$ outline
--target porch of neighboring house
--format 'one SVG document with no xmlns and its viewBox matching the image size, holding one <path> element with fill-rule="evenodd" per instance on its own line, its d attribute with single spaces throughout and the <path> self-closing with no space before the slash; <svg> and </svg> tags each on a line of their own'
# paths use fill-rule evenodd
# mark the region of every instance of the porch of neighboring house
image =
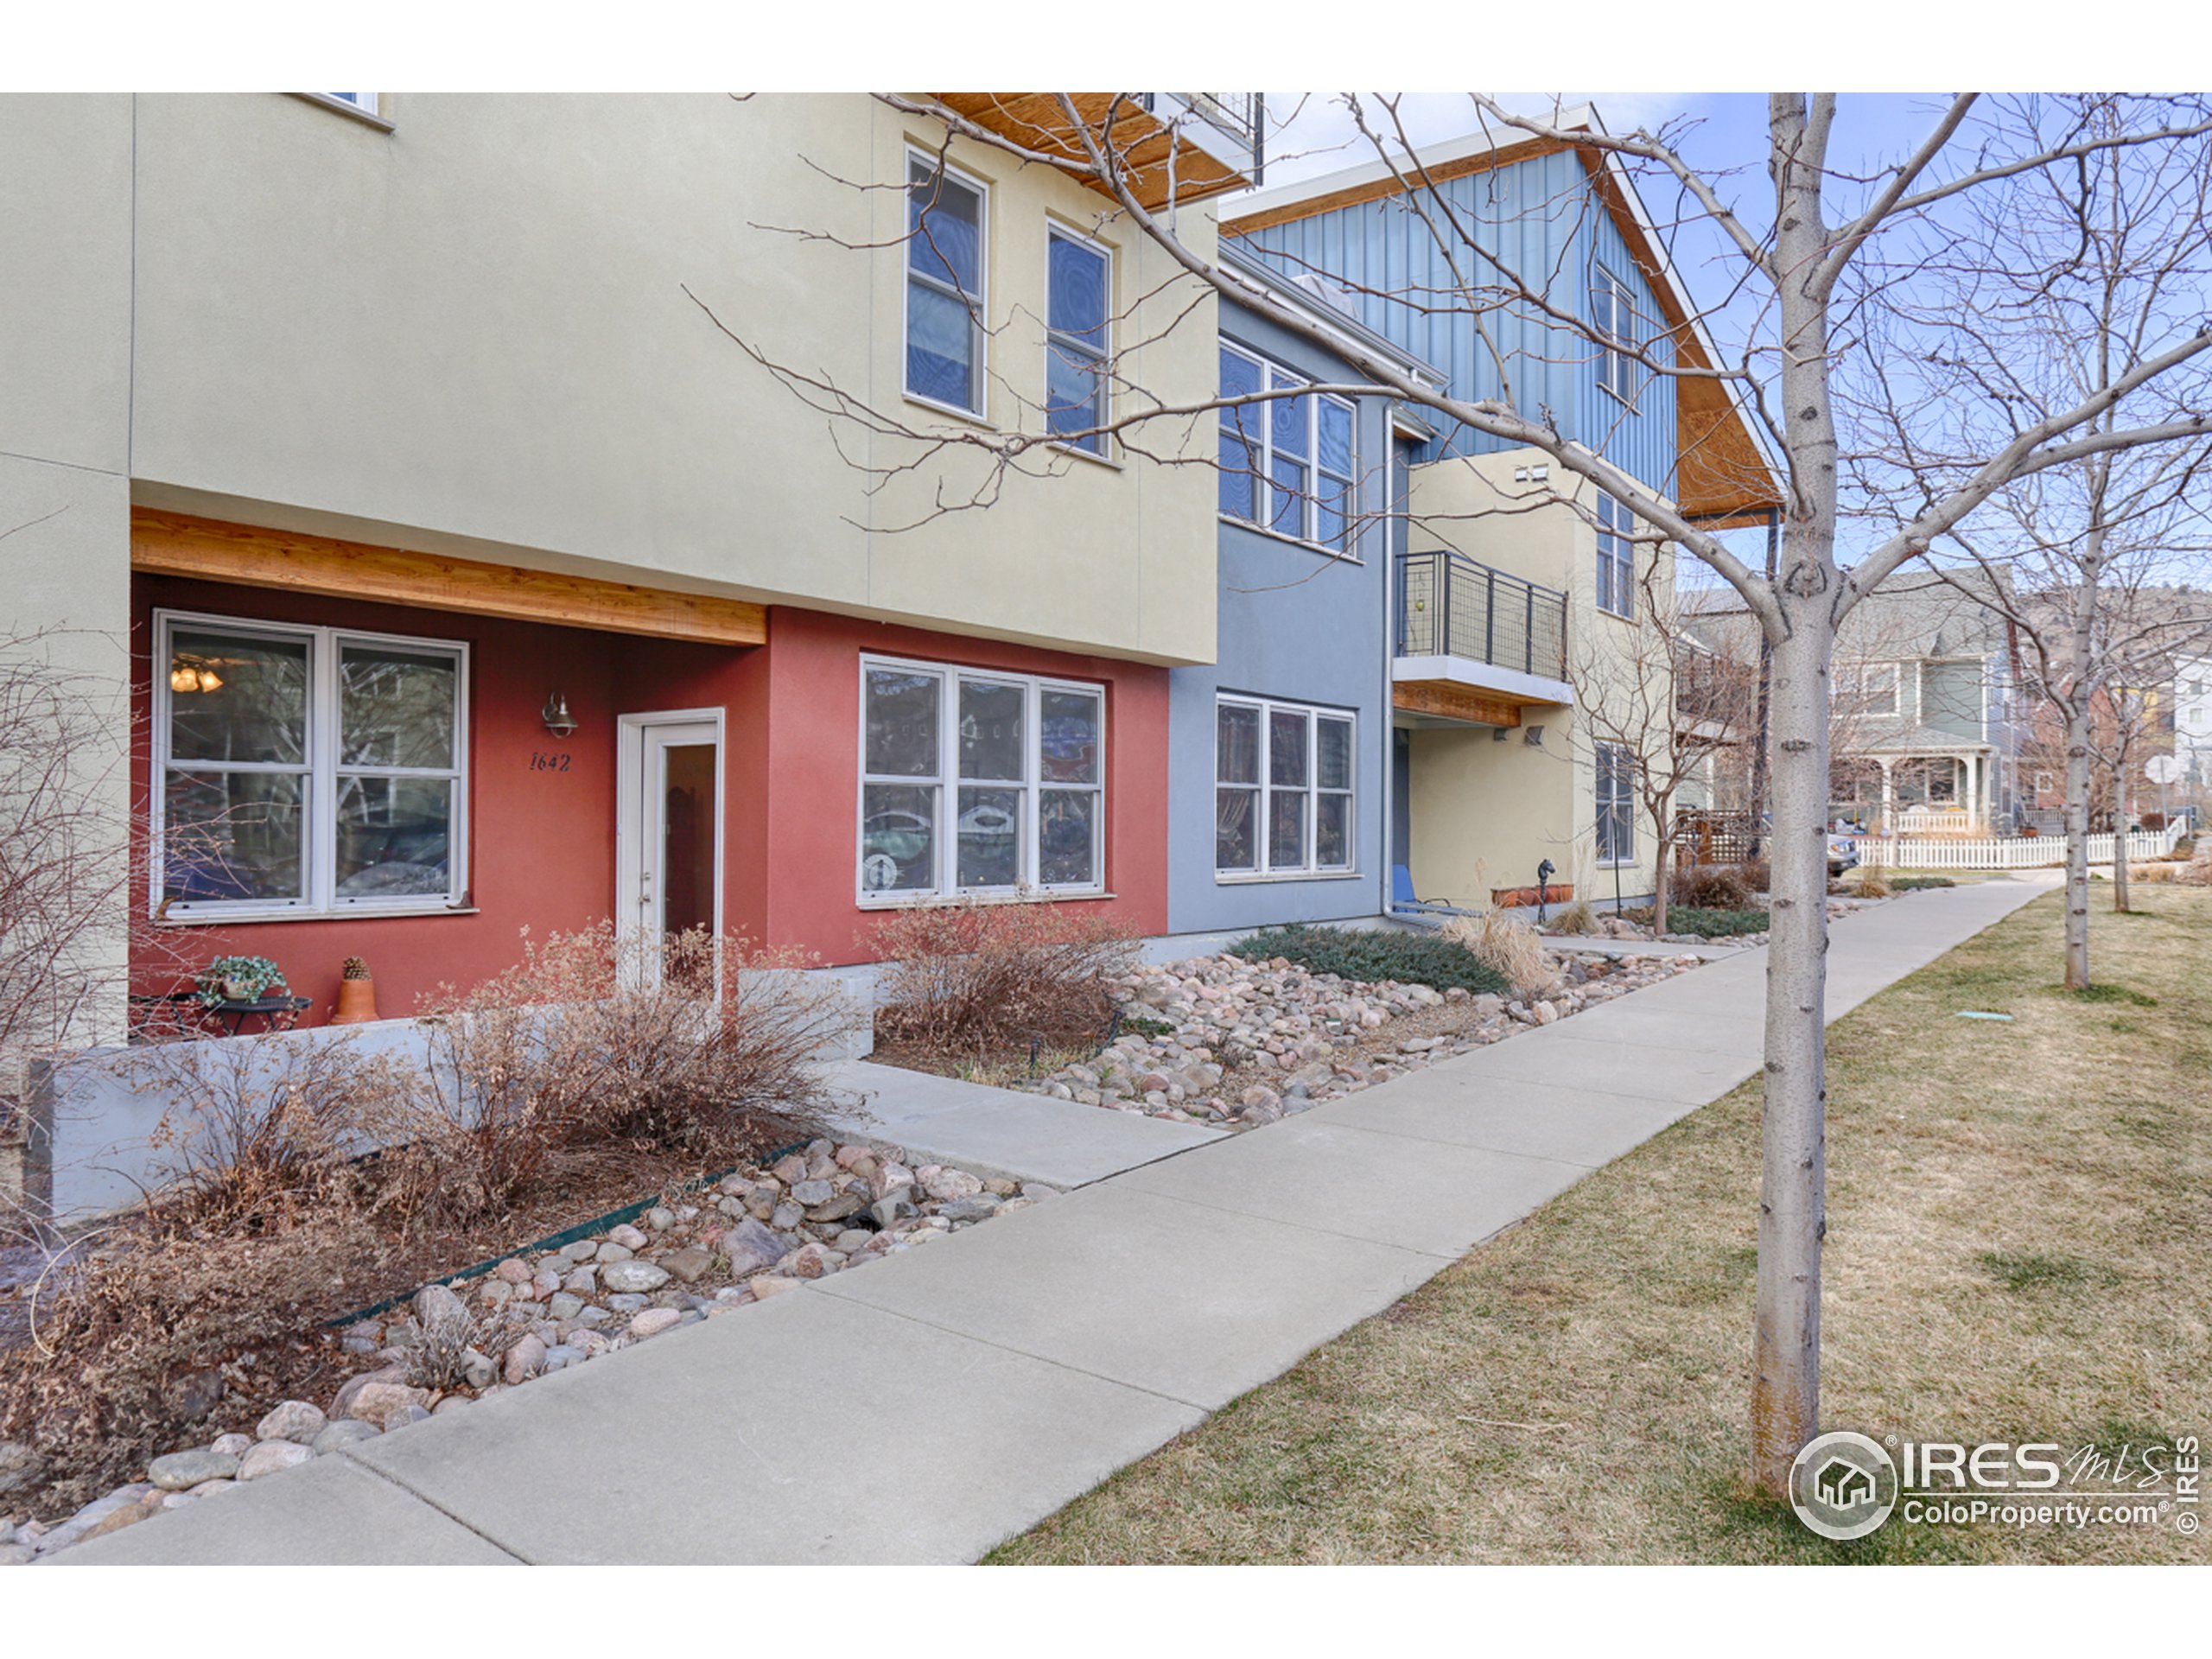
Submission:
<svg viewBox="0 0 2212 1659">
<path fill-rule="evenodd" d="M 1392 668 L 1393 911 L 1411 914 L 1440 906 L 1472 910 L 1533 902 L 1541 864 L 1552 862 L 1550 898 L 1571 897 L 1575 781 L 1564 724 L 1574 698 L 1567 677 L 1567 595 L 1451 552 L 1439 550 L 1396 555 L 1395 611 L 1398 620 Z"/>
<path fill-rule="evenodd" d="M 1830 823 L 1866 834 L 1980 836 L 1989 833 L 1995 789 L 1995 753 L 1988 745 L 1962 745 L 1942 752 L 1920 750 L 1872 753 L 1838 770 L 1839 791 L 1830 805 Z"/>
</svg>

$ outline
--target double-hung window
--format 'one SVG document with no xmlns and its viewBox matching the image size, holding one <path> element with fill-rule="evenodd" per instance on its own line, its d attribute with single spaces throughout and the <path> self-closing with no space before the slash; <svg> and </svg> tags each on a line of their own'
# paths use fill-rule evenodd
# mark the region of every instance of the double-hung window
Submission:
<svg viewBox="0 0 2212 1659">
<path fill-rule="evenodd" d="M 893 899 L 967 893 L 1096 892 L 1103 887 L 1103 691 L 1100 685 L 867 657 L 861 660 L 862 745 L 857 887 L 862 899 Z"/>
<path fill-rule="evenodd" d="M 154 902 L 169 918 L 319 915 L 458 906 L 464 893 L 467 646 L 460 644 L 160 613 L 153 690 L 155 758 L 159 783 L 155 817 Z"/>
<path fill-rule="evenodd" d="M 1834 672 L 1835 700 L 1840 704 L 1837 714 L 1892 717 L 1899 712 L 1900 669 L 1896 663 L 1837 664 Z"/>
<path fill-rule="evenodd" d="M 908 162 L 907 273 L 905 386 L 909 395 L 974 414 L 983 413 L 985 194 L 982 186 L 940 166 L 935 158 L 911 152 Z"/>
<path fill-rule="evenodd" d="M 1597 861 L 1601 864 L 1622 864 L 1634 861 L 1633 752 L 1624 745 L 1599 743 L 1595 746 L 1595 816 Z"/>
<path fill-rule="evenodd" d="M 1348 712 L 1262 699 L 1223 695 L 1217 704 L 1217 872 L 1224 877 L 1327 873 L 1351 870 L 1354 855 L 1354 719 Z"/>
<path fill-rule="evenodd" d="M 1110 257 L 1103 248 L 1056 228 L 1048 231 L 1048 270 L 1046 423 L 1050 435 L 1090 454 L 1103 455 L 1107 410 Z"/>
<path fill-rule="evenodd" d="M 1341 551 L 1351 550 L 1356 469 L 1353 404 L 1334 396 L 1298 393 L 1306 379 L 1240 348 L 1224 346 L 1220 352 L 1220 396 L 1224 399 L 1253 398 L 1253 402 L 1224 404 L 1220 412 L 1218 509 L 1223 514 Z"/>
<path fill-rule="evenodd" d="M 1640 349 L 1632 294 L 1626 283 L 1602 266 L 1599 266 L 1591 287 L 1591 327 L 1599 346 L 1599 385 L 1625 403 L 1631 402 L 1634 354 Z"/>
<path fill-rule="evenodd" d="M 1636 614 L 1634 568 L 1635 517 L 1626 507 L 1602 490 L 1596 493 L 1597 546 L 1596 602 L 1600 609 L 1625 619 Z"/>
</svg>

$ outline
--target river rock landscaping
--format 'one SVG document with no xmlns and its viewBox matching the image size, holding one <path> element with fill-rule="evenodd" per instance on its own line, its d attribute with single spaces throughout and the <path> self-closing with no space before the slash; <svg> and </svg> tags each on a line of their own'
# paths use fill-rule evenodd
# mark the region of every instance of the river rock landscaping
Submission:
<svg viewBox="0 0 2212 1659">
<path fill-rule="evenodd" d="M 896 1149 L 818 1138 L 762 1166 L 745 1166 L 704 1189 L 668 1198 L 636 1217 L 550 1249 L 521 1250 L 469 1280 L 427 1284 L 404 1304 L 349 1323 L 328 1336 L 355 1371 L 325 1404 L 287 1399 L 248 1426 L 152 1459 L 140 1479 L 118 1487 L 56 1522 L 8 1516 L 13 1492 L 35 1490 L 42 1474 L 31 1447 L 0 1441 L 0 1565 L 27 1563 L 174 1508 L 222 1494 L 348 1446 L 710 1318 L 722 1317 L 814 1280 L 899 1253 L 1057 1195 L 1057 1189 L 982 1176 L 937 1163 L 912 1163 Z"/>
<path fill-rule="evenodd" d="M 1529 1029 L 1547 1025 L 1699 965 L 1696 956 L 1554 958 L 1558 982 L 1546 992 L 1511 995 L 1391 981 L 1369 982 L 1312 972 L 1280 957 L 1257 961 L 1223 954 L 1135 969 L 1113 982 L 1121 1012 L 1121 1032 L 1093 1056 L 1007 1086 L 1052 1097 L 1236 1131 L 1253 1128 Z"/>
</svg>

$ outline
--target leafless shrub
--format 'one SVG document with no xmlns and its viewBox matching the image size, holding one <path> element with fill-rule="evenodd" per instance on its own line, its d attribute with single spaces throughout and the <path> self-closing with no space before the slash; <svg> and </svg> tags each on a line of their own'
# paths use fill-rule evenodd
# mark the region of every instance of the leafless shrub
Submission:
<svg viewBox="0 0 2212 1659">
<path fill-rule="evenodd" d="M 468 1382 L 472 1365 L 480 1358 L 501 1355 L 528 1330 L 529 1320 L 512 1308 L 471 1306 L 461 1296 L 448 1292 L 452 1298 L 438 1318 L 421 1319 L 417 1337 L 408 1351 L 408 1379 L 415 1386 L 440 1391 L 454 1389 Z M 422 1295 L 418 1293 L 416 1311 L 422 1313 Z"/>
<path fill-rule="evenodd" d="M 2195 887 L 2212 887 L 2212 837 L 2199 839 L 2190 860 L 2177 869 L 2171 879 L 2176 883 Z"/>
<path fill-rule="evenodd" d="M 620 935 L 610 924 L 526 944 L 523 963 L 467 992 L 444 988 L 426 1001 L 429 1062 L 418 1071 L 393 1075 L 375 1117 L 378 1138 L 404 1149 L 382 1159 L 388 1198 L 405 1211 L 467 1219 L 506 1203 L 540 1179 L 556 1150 L 612 1143 L 711 1149 L 735 1143 L 760 1116 L 804 1122 L 823 1102 L 813 1058 L 850 1017 L 840 995 L 805 977 L 798 957 L 758 952 L 747 941 L 696 931 L 662 943 Z"/>
<path fill-rule="evenodd" d="M 1045 903 L 986 903 L 971 899 L 959 904 L 918 907 L 897 912 L 880 925 L 874 939 L 889 958 L 880 986 L 882 1005 L 877 1028 L 885 1038 L 944 1054 L 976 1054 L 1039 1039 L 1048 1044 L 1072 1042 L 1101 1033 L 1114 1010 L 1111 979 L 1134 966 L 1135 938 L 1127 925 L 1110 917 Z"/>
<path fill-rule="evenodd" d="M 1863 899 L 1876 899 L 1891 897 L 1893 891 L 1886 875 L 1880 868 L 1869 866 L 1862 868 L 1859 874 L 1855 886 L 1856 895 Z"/>
<path fill-rule="evenodd" d="M 1671 902 L 1688 907 L 1732 910 L 1746 908 L 1750 893 L 1742 872 L 1737 866 L 1713 863 L 1692 863 L 1684 865 L 1675 873 L 1672 885 Z"/>
<path fill-rule="evenodd" d="M 1483 963 L 1500 974 L 1517 994 L 1547 991 L 1559 984 L 1558 970 L 1534 929 L 1495 910 L 1478 917 L 1455 917 L 1442 928 L 1442 936 L 1463 946 Z"/>
</svg>

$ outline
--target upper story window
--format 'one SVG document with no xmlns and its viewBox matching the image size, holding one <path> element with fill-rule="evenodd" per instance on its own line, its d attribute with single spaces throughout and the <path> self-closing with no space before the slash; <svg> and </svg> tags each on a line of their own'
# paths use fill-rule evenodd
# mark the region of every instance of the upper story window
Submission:
<svg viewBox="0 0 2212 1659">
<path fill-rule="evenodd" d="M 1350 871 L 1354 855 L 1354 719 L 1347 712 L 1279 702 L 1223 695 L 1217 706 L 1217 872 L 1230 876 Z"/>
<path fill-rule="evenodd" d="M 347 104 L 372 116 L 378 114 L 378 94 L 375 92 L 330 92 L 324 95 L 339 102 Z"/>
<path fill-rule="evenodd" d="M 464 890 L 466 645 L 457 644 L 159 613 L 154 697 L 156 902 L 168 916 L 270 918 L 459 905 Z"/>
<path fill-rule="evenodd" d="M 1899 713 L 1901 672 L 1896 663 L 1839 664 L 1834 666 L 1834 700 L 1841 705 L 1839 713 L 1864 715 L 1894 716 Z"/>
<path fill-rule="evenodd" d="M 935 158 L 911 152 L 908 160 L 907 275 L 905 386 L 910 395 L 978 416 L 983 412 L 986 198 L 983 186 L 940 166 Z"/>
<path fill-rule="evenodd" d="M 1602 266 L 1599 266 L 1591 287 L 1591 327 L 1599 346 L 1599 385 L 1624 402 L 1631 402 L 1634 354 L 1641 348 L 1632 291 L 1625 283 Z"/>
<path fill-rule="evenodd" d="M 893 899 L 1035 888 L 1051 892 L 1094 892 L 1103 887 L 1103 686 L 879 658 L 861 661 L 863 720 L 857 886 L 862 899 Z"/>
<path fill-rule="evenodd" d="M 1110 307 L 1110 257 L 1104 248 L 1055 228 L 1048 232 L 1048 272 L 1046 419 L 1050 434 L 1089 453 L 1103 455 L 1108 404 L 1109 315 Z"/>
<path fill-rule="evenodd" d="M 1624 505 L 1603 491 L 1596 492 L 1597 547 L 1596 602 L 1599 609 L 1625 619 L 1636 614 L 1634 553 L 1635 517 Z"/>
<path fill-rule="evenodd" d="M 1356 455 L 1353 404 L 1333 396 L 1307 393 L 1226 406 L 1221 410 L 1219 512 L 1290 537 L 1342 551 L 1351 551 Z M 1220 353 L 1220 394 L 1224 398 L 1259 397 L 1262 393 L 1294 392 L 1306 380 L 1242 348 L 1223 346 Z"/>
<path fill-rule="evenodd" d="M 1597 859 L 1600 864 L 1625 864 L 1635 861 L 1633 786 L 1635 755 L 1627 746 L 1600 742 L 1595 746 L 1595 831 Z"/>
</svg>

